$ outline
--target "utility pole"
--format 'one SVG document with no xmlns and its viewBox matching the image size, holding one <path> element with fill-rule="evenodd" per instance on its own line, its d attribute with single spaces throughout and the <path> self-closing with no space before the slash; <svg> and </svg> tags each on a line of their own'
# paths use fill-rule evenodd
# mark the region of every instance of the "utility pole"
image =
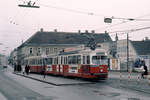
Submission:
<svg viewBox="0 0 150 100">
<path fill-rule="evenodd" d="M 129 71 L 128 67 L 129 69 L 129 41 L 128 32 L 127 35 L 127 72 Z"/>
</svg>

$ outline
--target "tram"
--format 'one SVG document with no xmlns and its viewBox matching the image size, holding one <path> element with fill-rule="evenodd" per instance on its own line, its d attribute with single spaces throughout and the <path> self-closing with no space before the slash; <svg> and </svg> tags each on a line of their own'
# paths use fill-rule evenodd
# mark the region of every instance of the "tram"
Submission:
<svg viewBox="0 0 150 100">
<path fill-rule="evenodd" d="M 40 56 L 36 56 L 28 57 L 24 59 L 26 64 L 28 64 L 30 67 L 30 72 L 37 73 L 42 73 L 43 69 L 45 69 L 44 71 L 46 74 L 57 75 L 65 76 L 70 77 L 75 77 L 87 79 L 97 79 L 95 80 L 103 79 L 107 79 L 108 77 L 108 62 L 107 55 L 105 51 L 106 50 L 101 49 L 97 49 L 93 50 L 89 49 L 90 50 L 82 50 L 65 52 L 61 52 L 58 54 L 49 55 L 45 57 Z"/>
</svg>

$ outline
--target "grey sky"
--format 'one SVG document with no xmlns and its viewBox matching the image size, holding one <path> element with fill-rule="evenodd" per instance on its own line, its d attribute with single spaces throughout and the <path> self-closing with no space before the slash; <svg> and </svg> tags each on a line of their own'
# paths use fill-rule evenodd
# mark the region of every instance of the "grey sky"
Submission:
<svg viewBox="0 0 150 100">
<path fill-rule="evenodd" d="M 0 3 L 1 4 L 0 9 L 1 14 L 0 15 L 0 43 L 3 43 L 3 45 L 0 45 L 1 49 L 0 48 L 0 53 L 4 52 L 6 53 L 20 45 L 22 40 L 25 41 L 37 31 L 41 29 L 39 28 L 44 28 L 45 31 L 53 31 L 54 29 L 58 29 L 58 31 L 75 32 L 79 31 L 80 29 L 83 33 L 86 29 L 90 31 L 95 29 L 96 33 L 101 33 L 106 30 L 110 32 L 114 31 L 127 30 L 139 28 L 146 27 L 150 26 L 150 21 L 135 21 L 126 23 L 111 27 L 109 26 L 119 23 L 123 22 L 123 20 L 114 19 L 112 24 L 108 24 L 104 23 L 104 17 L 110 17 L 131 18 L 150 19 L 150 0 L 37 0 L 37 4 L 38 5 L 40 5 L 40 9 L 21 8 L 17 6 L 19 3 L 23 3 L 23 1 L 30 1 L 28 0 L 1 0 Z M 150 29 L 146 29 L 148 30 L 143 30 L 131 33 L 129 33 L 130 39 L 135 40 L 141 40 L 146 36 L 150 38 Z M 119 39 L 125 39 L 127 35 L 119 35 Z M 111 33 L 112 38 L 114 38 L 114 33 Z M 89 15 L 89 13 L 94 13 L 94 15 Z M 9 46 L 8 50 L 4 51 L 3 50 L 8 48 Z M 31 0 L 32 2 L 36 1 L 36 0 Z"/>
</svg>

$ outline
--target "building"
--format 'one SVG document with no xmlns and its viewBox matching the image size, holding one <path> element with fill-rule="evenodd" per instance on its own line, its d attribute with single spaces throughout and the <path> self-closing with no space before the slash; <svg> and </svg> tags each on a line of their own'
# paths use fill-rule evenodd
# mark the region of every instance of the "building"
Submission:
<svg viewBox="0 0 150 100">
<path fill-rule="evenodd" d="M 112 41 L 111 37 L 107 34 L 109 33 L 95 33 L 93 30 L 90 34 L 88 31 L 86 31 L 83 33 L 80 32 L 80 31 L 76 33 L 70 32 L 59 32 L 56 30 L 53 32 L 44 32 L 42 28 L 41 31 L 36 32 L 35 34 L 22 44 L 17 48 L 17 51 L 18 63 L 21 64 L 24 58 L 30 56 L 45 56 L 50 54 L 57 53 L 65 48 L 72 47 L 76 47 L 85 46 L 85 47 L 95 43 L 97 44 L 98 43 L 108 42 Z"/>
<path fill-rule="evenodd" d="M 144 60 L 146 65 L 148 66 L 148 69 L 150 69 L 150 40 L 144 40 L 142 41 L 131 41 L 132 44 L 136 52 L 137 56 L 134 58 L 139 58 Z"/>
<path fill-rule="evenodd" d="M 11 53 L 9 59 L 8 58 L 9 61 L 9 65 L 10 63 L 13 67 L 16 63 L 17 65 L 17 49 L 14 49 Z"/>
<path fill-rule="evenodd" d="M 125 70 L 133 70 L 134 65 L 134 61 L 138 58 L 145 60 L 146 64 L 148 67 L 149 70 L 150 68 L 150 42 L 149 40 L 137 41 L 133 41 L 129 40 L 128 44 L 129 58 L 129 65 L 128 67 L 130 68 L 127 68 L 127 41 L 126 39 L 124 40 L 118 40 L 117 43 L 117 55 L 118 63 L 120 63 L 120 69 Z"/>
</svg>

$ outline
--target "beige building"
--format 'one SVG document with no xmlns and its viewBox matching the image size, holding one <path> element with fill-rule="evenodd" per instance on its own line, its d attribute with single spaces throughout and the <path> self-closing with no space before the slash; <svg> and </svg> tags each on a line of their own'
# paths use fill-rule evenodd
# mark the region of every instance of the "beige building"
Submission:
<svg viewBox="0 0 150 100">
<path fill-rule="evenodd" d="M 76 47 L 78 46 L 79 48 L 83 46 L 87 47 L 96 42 L 97 43 L 101 43 L 105 42 L 112 41 L 108 33 L 103 33 L 97 34 L 99 33 L 94 33 L 94 31 L 91 32 L 93 33 L 90 33 L 87 31 L 83 33 L 82 33 L 79 31 L 78 33 L 68 32 L 57 32 L 57 30 L 56 30 L 53 32 L 44 32 L 42 28 L 41 31 L 37 32 L 31 37 L 17 48 L 18 65 L 22 63 L 24 58 L 30 56 L 45 56 L 50 54 L 57 53 L 65 48 L 72 47 Z"/>
</svg>

